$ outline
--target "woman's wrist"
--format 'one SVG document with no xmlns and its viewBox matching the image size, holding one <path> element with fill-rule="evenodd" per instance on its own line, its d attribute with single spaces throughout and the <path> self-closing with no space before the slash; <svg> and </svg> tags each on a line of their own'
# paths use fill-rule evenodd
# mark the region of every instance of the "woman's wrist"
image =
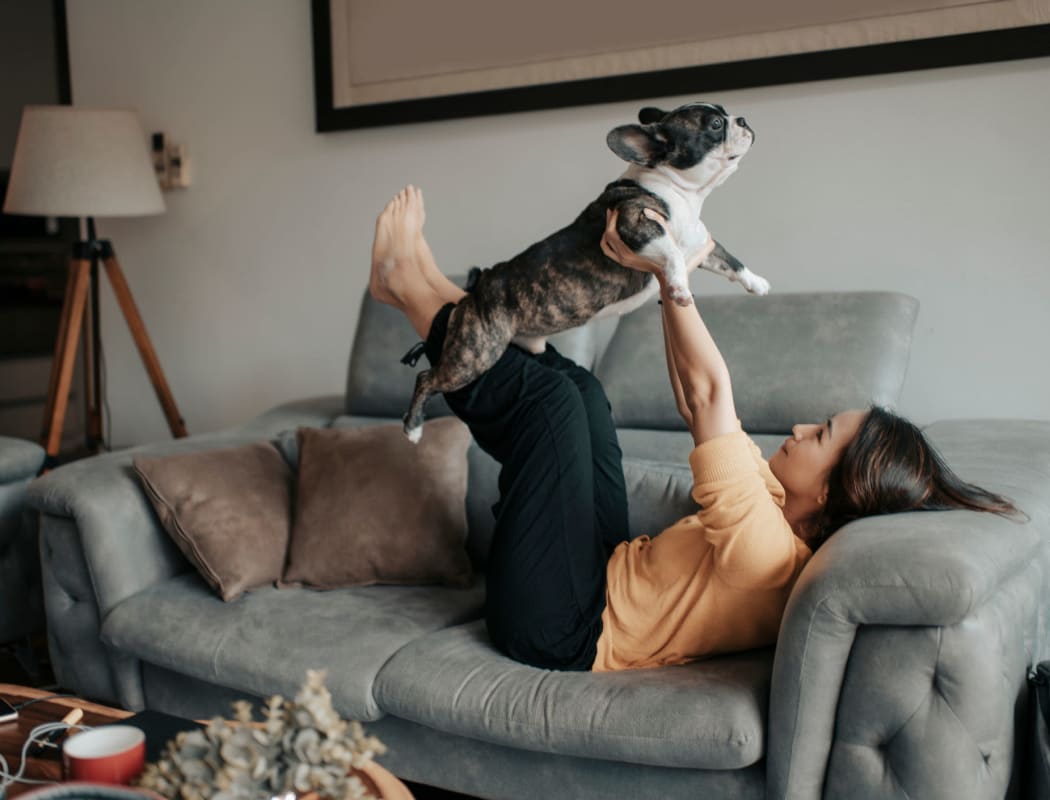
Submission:
<svg viewBox="0 0 1050 800">
<path fill-rule="evenodd" d="M 673 305 L 682 305 L 672 296 L 670 288 L 663 273 L 654 273 L 659 286 L 659 295 L 661 303 Z M 691 292 L 689 296 L 689 302 L 685 305 L 694 305 L 694 300 Z"/>
</svg>

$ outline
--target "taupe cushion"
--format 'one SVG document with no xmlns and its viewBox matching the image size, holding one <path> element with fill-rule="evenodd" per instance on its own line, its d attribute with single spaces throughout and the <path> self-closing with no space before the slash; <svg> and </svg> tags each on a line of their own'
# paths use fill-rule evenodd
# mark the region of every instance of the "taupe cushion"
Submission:
<svg viewBox="0 0 1050 800">
<path fill-rule="evenodd" d="M 275 583 L 281 576 L 289 539 L 292 473 L 277 449 L 269 442 L 258 442 L 236 447 L 158 457 L 135 457 L 133 464 L 165 530 L 213 589 L 225 600 L 233 600 L 246 590 Z"/>
<path fill-rule="evenodd" d="M 466 452 L 472 440 L 468 428 L 456 418 L 448 417 L 428 421 L 419 445 L 407 441 L 398 423 L 340 430 L 305 428 L 299 429 L 299 469 L 295 519 L 283 584 L 325 588 L 368 585 L 374 583 L 467 585 L 472 568 L 464 546 L 467 533 L 465 502 L 467 482 Z"/>
</svg>

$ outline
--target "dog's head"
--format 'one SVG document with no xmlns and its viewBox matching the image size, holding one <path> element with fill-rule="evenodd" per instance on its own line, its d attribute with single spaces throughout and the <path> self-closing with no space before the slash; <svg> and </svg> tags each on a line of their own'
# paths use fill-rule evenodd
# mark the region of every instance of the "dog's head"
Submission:
<svg viewBox="0 0 1050 800">
<path fill-rule="evenodd" d="M 639 113 L 639 124 L 626 125 L 615 128 L 608 134 L 607 143 L 614 153 L 626 161 L 650 168 L 662 165 L 682 174 L 690 182 L 706 189 L 719 185 L 738 167 L 740 158 L 748 152 L 754 140 L 754 133 L 742 117 L 733 117 L 720 105 L 698 102 L 685 105 L 668 112 L 652 107 L 643 108 Z"/>
</svg>

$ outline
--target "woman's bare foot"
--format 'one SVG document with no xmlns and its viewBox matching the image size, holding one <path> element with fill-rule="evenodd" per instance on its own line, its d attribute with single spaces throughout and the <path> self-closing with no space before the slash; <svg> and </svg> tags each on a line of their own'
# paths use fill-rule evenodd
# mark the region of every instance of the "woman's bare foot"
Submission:
<svg viewBox="0 0 1050 800">
<path fill-rule="evenodd" d="M 431 287 L 445 302 L 458 303 L 467 293 L 451 281 L 439 268 L 427 242 L 421 233 L 417 241 L 417 261 L 427 282 Z"/>
<path fill-rule="evenodd" d="M 415 188 L 414 193 L 419 208 L 420 228 L 416 244 L 416 261 L 426 280 L 437 294 L 446 302 L 458 303 L 467 293 L 450 281 L 437 264 L 433 254 L 422 232 L 422 227 L 425 216 L 424 204 L 421 190 Z"/>
<path fill-rule="evenodd" d="M 398 306 L 402 304 L 408 283 L 414 281 L 426 281 L 417 250 L 418 240 L 422 238 L 422 226 L 425 216 L 420 191 L 409 185 L 392 198 L 377 219 L 372 254 L 370 281 L 370 292 L 375 299 L 386 304 Z"/>
</svg>

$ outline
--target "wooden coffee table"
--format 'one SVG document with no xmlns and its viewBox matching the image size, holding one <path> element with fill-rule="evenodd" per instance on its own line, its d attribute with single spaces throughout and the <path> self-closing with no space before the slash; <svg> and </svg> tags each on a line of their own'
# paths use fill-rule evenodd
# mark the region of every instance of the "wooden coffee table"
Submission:
<svg viewBox="0 0 1050 800">
<path fill-rule="evenodd" d="M 16 772 L 21 762 L 21 752 L 25 741 L 34 727 L 43 723 L 58 721 L 73 708 L 80 708 L 84 713 L 83 724 L 91 726 L 113 723 L 133 716 L 133 712 L 106 706 L 75 698 L 55 698 L 33 703 L 19 710 L 19 718 L 14 721 L 0 724 L 0 750 L 12 772 Z M 362 770 L 382 795 L 383 800 L 414 800 L 407 787 L 391 773 L 376 763 L 370 763 Z M 54 757 L 29 757 L 23 777 L 37 780 L 62 781 L 61 759 Z M 48 692 L 10 684 L 0 684 L 0 696 L 16 706 L 24 702 L 48 696 Z M 15 798 L 37 786 L 24 784 L 14 784 L 8 788 L 8 798 Z"/>
</svg>

